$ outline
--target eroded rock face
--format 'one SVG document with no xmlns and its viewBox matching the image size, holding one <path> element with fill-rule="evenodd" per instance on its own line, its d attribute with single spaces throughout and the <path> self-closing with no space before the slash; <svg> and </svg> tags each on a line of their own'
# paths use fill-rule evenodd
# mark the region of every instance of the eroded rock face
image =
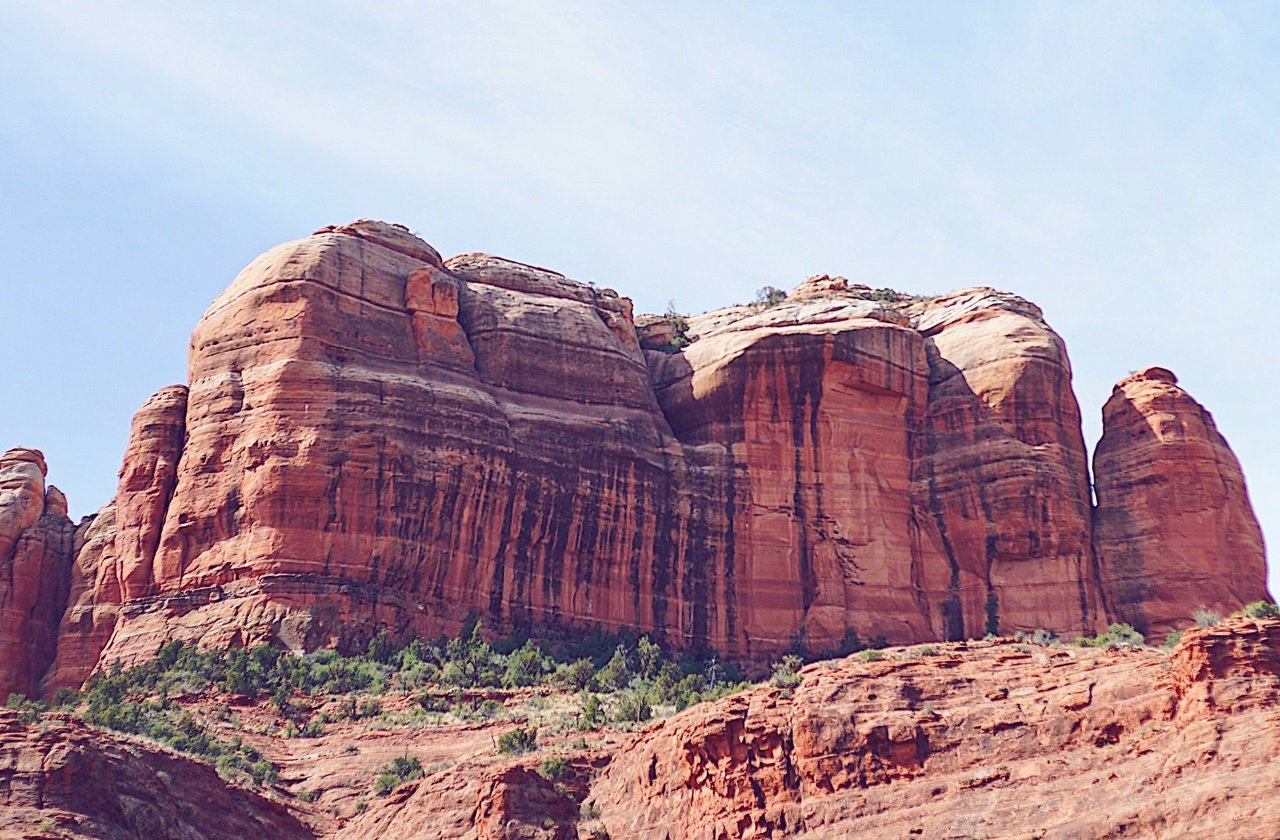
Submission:
<svg viewBox="0 0 1280 840">
<path fill-rule="evenodd" d="M 315 836 L 282 805 L 247 790 L 225 783 L 210 765 L 126 740 L 72 721 L 58 721 L 39 726 L 21 723 L 16 712 L 0 711 L 0 838 L 75 836 L 122 840 L 145 837 L 196 838 L 266 837 L 307 838 Z"/>
<path fill-rule="evenodd" d="M 1095 513 L 1095 546 L 1112 614 L 1157 638 L 1185 624 L 1191 611 L 1201 606 L 1227 614 L 1241 604 L 1269 598 L 1266 587 L 1266 561 L 1262 535 L 1248 498 L 1240 465 L 1208 412 L 1177 384 L 1176 376 L 1164 368 L 1149 368 L 1118 382 L 1103 410 L 1104 433 L 1093 458 L 1098 507 Z"/>
<path fill-rule="evenodd" d="M 442 260 L 434 249 L 398 226 L 362 220 L 274 248 L 255 260 L 210 307 L 192 335 L 189 389 L 163 389 L 138 412 L 116 502 L 84 533 L 53 686 L 82 680 L 87 662 L 146 659 L 170 637 L 221 645 L 275 641 L 293 649 L 360 645 L 381 626 L 422 635 L 454 632 L 475 613 L 496 633 L 521 628 L 552 635 L 595 624 L 650 632 L 675 645 L 763 663 L 790 645 L 833 651 L 850 633 L 897 642 L 962 638 L 1043 627 L 1070 634 L 1095 631 L 1106 622 L 1104 579 L 1095 560 L 1085 453 L 1065 348 L 1034 305 L 1007 293 L 978 288 L 924 300 L 820 275 L 775 305 L 733 307 L 686 319 L 647 319 L 638 333 L 629 300 L 546 270 L 479 253 Z"/>
<path fill-rule="evenodd" d="M 58 623 L 66 603 L 74 528 L 67 516 L 67 499 L 55 486 L 45 484 L 46 468 L 43 455 L 35 449 L 12 449 L 0 456 L 0 695 L 7 698 L 10 693 L 38 694 L 40 679 L 54 658 Z"/>
<path fill-rule="evenodd" d="M 1280 819 L 1268 793 L 1279 781 L 1280 738 L 1268 709 L 1280 689 L 1280 623 L 1237 621 L 1232 626 L 1190 630 L 1168 664 L 1161 653 L 1024 647 L 979 642 L 947 647 L 934 656 L 865 663 L 847 660 L 810 666 L 794 691 L 765 687 L 692 710 L 651 727 L 632 743 L 623 745 L 591 790 L 588 803 L 611 838 L 725 840 L 732 838 L 949 837 L 1194 837 L 1210 822 L 1218 836 L 1246 838 L 1276 834 Z"/>
</svg>

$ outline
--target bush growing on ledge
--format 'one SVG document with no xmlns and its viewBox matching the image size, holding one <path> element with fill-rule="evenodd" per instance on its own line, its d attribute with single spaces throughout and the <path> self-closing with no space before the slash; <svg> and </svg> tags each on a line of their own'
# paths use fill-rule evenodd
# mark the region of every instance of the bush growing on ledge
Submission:
<svg viewBox="0 0 1280 840">
<path fill-rule="evenodd" d="M 569 767 L 569 763 L 567 758 L 563 756 L 552 756 L 543 761 L 539 768 L 539 774 L 549 780 L 557 780 L 562 778 L 567 774 Z"/>
<path fill-rule="evenodd" d="M 1204 607 L 1192 612 L 1192 617 L 1197 627 L 1209 627 L 1217 624 L 1223 619 L 1220 612 Z"/>
<path fill-rule="evenodd" d="M 676 352 L 691 343 L 688 337 L 689 324 L 686 316 L 680 313 L 676 308 L 674 301 L 669 299 L 665 313 L 665 317 L 673 327 L 674 337 L 667 348 L 669 352 Z"/>
<path fill-rule="evenodd" d="M 800 684 L 803 678 L 797 673 L 804 664 L 803 660 L 799 655 L 792 654 L 784 656 L 779 662 L 774 664 L 772 676 L 770 681 L 773 686 L 779 688 L 792 688 Z"/>
<path fill-rule="evenodd" d="M 1244 616 L 1255 619 L 1270 618 L 1280 617 L 1280 608 L 1275 603 L 1263 600 L 1251 603 L 1242 608 L 1241 612 Z"/>
<path fill-rule="evenodd" d="M 1114 647 L 1125 646 L 1140 647 L 1145 644 L 1145 637 L 1128 624 L 1112 623 L 1105 633 L 1092 637 L 1082 637 L 1076 640 L 1079 647 Z"/>
<path fill-rule="evenodd" d="M 756 292 L 755 304 L 762 308 L 769 308 L 778 305 L 787 299 L 787 292 L 772 286 L 764 286 Z"/>
<path fill-rule="evenodd" d="M 380 796 L 386 796 L 405 783 L 424 777 L 425 773 L 420 761 L 415 757 L 402 756 L 394 759 L 386 765 L 380 768 L 374 787 L 375 793 Z"/>
<path fill-rule="evenodd" d="M 499 736 L 497 743 L 499 752 L 504 755 L 522 755 L 537 750 L 537 735 L 536 730 L 522 727 L 517 727 Z"/>
</svg>

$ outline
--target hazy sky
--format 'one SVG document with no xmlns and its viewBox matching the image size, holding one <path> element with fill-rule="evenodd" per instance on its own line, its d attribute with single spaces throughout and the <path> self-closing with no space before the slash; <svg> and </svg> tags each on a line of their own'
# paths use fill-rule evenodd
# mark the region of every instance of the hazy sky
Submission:
<svg viewBox="0 0 1280 840">
<path fill-rule="evenodd" d="M 482 250 L 550 267 L 632 296 L 639 311 L 660 311 L 669 299 L 691 312 L 749 299 L 764 284 L 788 288 L 815 272 L 927 294 L 976 284 L 1008 288 L 1037 302 L 1069 346 L 1089 445 L 1100 435 L 1099 411 L 1116 379 L 1150 364 L 1168 366 L 1210 410 L 1242 461 L 1263 529 L 1280 535 L 1280 451 L 1271 432 L 1280 384 L 1273 320 L 1280 306 L 1280 12 L 1276 3 L 709 3 L 332 3 L 0 2 L 0 355 L 0 446 L 38 446 L 78 517 L 112 495 L 132 413 L 158 386 L 184 381 L 188 335 L 208 303 L 257 252 L 325 225 L 367 216 L 405 223 L 446 254 Z"/>
</svg>

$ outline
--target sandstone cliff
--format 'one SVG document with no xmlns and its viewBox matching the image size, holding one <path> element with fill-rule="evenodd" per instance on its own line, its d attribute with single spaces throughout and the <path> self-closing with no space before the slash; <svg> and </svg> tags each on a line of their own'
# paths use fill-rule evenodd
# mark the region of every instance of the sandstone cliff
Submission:
<svg viewBox="0 0 1280 840">
<path fill-rule="evenodd" d="M 850 634 L 899 642 L 968 638 L 1045 627 L 1066 634 L 1091 633 L 1118 616 L 1160 629 L 1200 606 L 1204 573 L 1221 577 L 1211 601 L 1225 608 L 1266 597 L 1262 541 L 1231 536 L 1232 529 L 1258 533 L 1240 480 L 1203 500 L 1196 539 L 1177 538 L 1186 506 L 1151 504 L 1135 469 L 1180 455 L 1109 435 L 1099 451 L 1099 511 L 1092 512 L 1085 452 L 1066 350 L 1035 305 L 1010 293 L 974 288 L 926 300 L 817 276 L 775 305 L 734 306 L 687 320 L 650 319 L 637 328 L 629 300 L 551 271 L 477 253 L 447 259 L 401 227 L 361 220 L 276 247 L 252 262 L 204 314 L 191 339 L 188 385 L 162 389 L 135 416 L 116 499 L 78 532 L 58 657 L 45 688 L 76 684 L 102 662 L 144 660 L 171 637 L 224 646 L 271 640 L 292 649 L 360 645 L 382 625 L 397 633 L 449 634 L 475 613 L 495 632 L 526 628 L 549 636 L 592 625 L 648 631 L 676 647 L 709 650 L 739 661 L 766 662 L 788 646 L 835 651 Z M 1231 454 L 1202 423 L 1185 434 L 1224 465 Z M 1152 540 L 1179 544 L 1177 564 L 1132 558 Z M 1232 559 L 1215 567 L 1196 553 L 1229 545 Z"/>
</svg>

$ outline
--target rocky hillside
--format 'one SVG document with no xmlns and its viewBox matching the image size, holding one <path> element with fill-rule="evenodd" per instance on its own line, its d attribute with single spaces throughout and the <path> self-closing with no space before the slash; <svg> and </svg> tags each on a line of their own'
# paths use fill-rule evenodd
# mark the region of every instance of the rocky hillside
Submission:
<svg viewBox="0 0 1280 840">
<path fill-rule="evenodd" d="M 649 632 L 673 647 L 765 664 L 783 650 L 835 651 L 851 635 L 905 644 L 1045 628 L 1070 635 L 1096 632 L 1116 617 L 1160 635 L 1203 606 L 1226 612 L 1266 596 L 1264 550 L 1238 464 L 1207 413 L 1161 368 L 1122 381 L 1104 411 L 1105 433 L 1094 464 L 1095 508 L 1066 349 L 1036 306 L 1010 293 L 975 288 L 925 300 L 817 276 L 782 299 L 685 318 L 634 319 L 630 300 L 547 270 L 475 253 L 447 259 L 402 227 L 363 220 L 276 247 L 253 261 L 209 308 L 191 336 L 188 383 L 159 390 L 135 416 L 115 499 L 72 532 L 60 494 L 44 488 L 44 461 L 31 449 L 9 452 L 0 472 L 0 693 L 76 686 L 104 663 L 144 661 L 171 638 L 218 647 L 269 641 L 292 650 L 360 647 L 383 626 L 397 636 L 455 633 L 474 614 L 497 632 L 528 630 L 550 638 L 595 625 Z"/>
<path fill-rule="evenodd" d="M 776 673 L 774 680 L 646 725 L 593 724 L 565 711 L 576 698 L 538 689 L 494 689 L 456 702 L 494 710 L 483 721 L 423 713 L 423 699 L 387 692 L 375 711 L 365 712 L 375 697 L 332 695 L 333 683 L 314 693 L 256 699 L 199 687 L 187 671 L 188 691 L 170 696 L 166 706 L 271 768 L 252 789 L 224 782 L 207 766 L 158 746 L 88 728 L 66 714 L 0 711 L 0 837 L 271 837 L 361 838 L 729 840 L 736 838 L 1176 838 L 1250 839 L 1280 835 L 1274 792 L 1280 781 L 1280 620 L 1238 617 L 1217 626 L 1190 629 L 1172 651 L 1127 645 L 1084 647 L 1006 639 L 892 648 Z M 285 721 L 304 706 L 327 713 L 318 732 L 293 733 Z M 152 677 L 134 679 L 144 693 L 162 693 Z M 90 693 L 92 709 L 106 695 L 103 682 Z M 185 652 L 167 660 L 181 672 Z M 311 679 L 327 678 L 312 661 Z"/>
</svg>

